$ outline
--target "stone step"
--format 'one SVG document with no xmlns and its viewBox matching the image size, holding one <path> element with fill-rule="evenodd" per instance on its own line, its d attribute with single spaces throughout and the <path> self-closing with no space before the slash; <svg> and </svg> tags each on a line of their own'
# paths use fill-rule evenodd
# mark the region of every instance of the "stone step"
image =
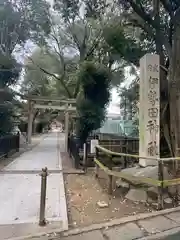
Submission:
<svg viewBox="0 0 180 240">
<path fill-rule="evenodd" d="M 147 197 L 152 199 L 156 201 L 158 198 L 158 188 L 156 187 L 146 187 L 148 186 L 141 187 L 138 185 L 131 185 L 130 183 L 123 179 L 117 179 L 116 182 L 116 187 L 119 188 L 130 190 L 131 189 L 135 189 L 139 190 L 140 189 L 141 191 L 145 191 L 147 193 Z M 169 197 L 167 189 L 164 190 L 164 195 L 166 198 Z"/>
<path fill-rule="evenodd" d="M 117 188 L 121 188 L 125 194 L 125 198 L 135 202 L 147 202 L 153 205 L 153 204 L 157 204 L 158 200 L 158 188 L 156 187 L 147 187 L 149 186 L 143 184 L 139 184 L 137 180 L 137 182 L 133 181 L 132 182 L 124 179 L 117 179 L 116 182 L 116 186 Z M 154 179 L 158 179 L 158 167 L 156 166 L 149 166 L 145 168 L 144 168 L 137 166 L 135 167 L 129 168 L 121 170 L 121 172 L 136 177 L 147 177 Z M 167 206 L 172 205 L 172 199 L 171 199 L 167 189 L 164 189 L 164 202 Z M 168 172 L 166 167 L 164 167 L 164 179 L 172 179 L 171 175 Z M 174 192 L 174 189 L 169 189 L 173 192 Z"/>
<path fill-rule="evenodd" d="M 147 193 L 148 197 L 154 200 L 157 200 L 158 198 L 158 188 L 156 187 L 150 187 L 147 189 Z"/>
<path fill-rule="evenodd" d="M 139 166 L 137 166 L 135 167 L 127 168 L 122 170 L 121 172 L 134 177 L 142 177 L 151 178 L 157 180 L 158 180 L 158 166 L 150 166 L 143 168 Z M 172 177 L 168 172 L 167 167 L 164 167 L 164 178 L 165 180 L 169 180 L 173 178 Z M 137 180 L 137 182 L 133 180 L 134 181 L 129 181 L 130 184 L 135 185 L 142 185 L 144 184 L 140 184 Z"/>
<path fill-rule="evenodd" d="M 130 188 L 130 184 L 128 182 L 124 181 L 121 179 L 117 179 L 116 182 L 116 187 L 119 188 L 124 188 L 129 189 Z"/>
<path fill-rule="evenodd" d="M 157 205 L 158 203 L 158 198 L 154 199 L 149 196 L 147 191 L 145 190 L 147 189 L 139 189 L 133 188 L 135 189 L 130 189 L 126 195 L 125 198 L 134 202 L 139 202 L 146 203 L 146 202 L 153 205 Z M 173 203 L 172 199 L 165 193 L 163 197 L 164 199 L 164 203 L 165 203 L 167 207 L 172 207 L 172 203 Z M 156 195 L 156 192 L 155 193 Z"/>
<path fill-rule="evenodd" d="M 126 195 L 125 198 L 134 202 L 143 202 L 143 203 L 147 202 L 148 196 L 146 191 L 142 189 L 137 189 L 133 188 L 135 189 L 130 189 Z"/>
</svg>

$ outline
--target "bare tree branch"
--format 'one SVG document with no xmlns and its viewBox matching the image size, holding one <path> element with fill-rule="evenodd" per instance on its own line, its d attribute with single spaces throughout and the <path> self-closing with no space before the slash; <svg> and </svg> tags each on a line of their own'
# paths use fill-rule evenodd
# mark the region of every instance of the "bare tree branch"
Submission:
<svg viewBox="0 0 180 240">
<path fill-rule="evenodd" d="M 162 4 L 164 8 L 169 14 L 172 18 L 174 14 L 173 13 L 173 9 L 171 3 L 170 4 L 169 0 L 160 0 L 160 1 Z"/>
<path fill-rule="evenodd" d="M 99 31 L 98 38 L 95 38 L 90 48 L 86 54 L 83 59 L 80 60 L 82 61 L 89 59 L 87 58 L 90 57 L 98 46 L 102 37 L 102 31 L 103 30 Z M 77 81 L 76 87 L 73 94 L 74 99 L 75 98 L 76 98 L 78 94 L 79 91 L 80 83 L 78 79 Z M 85 36 L 84 39 L 84 45 L 85 43 L 85 38 L 88 36 Z"/>
<path fill-rule="evenodd" d="M 63 74 L 61 75 L 61 79 L 64 79 L 65 77 L 66 70 L 66 66 L 64 62 L 63 54 L 60 47 L 60 44 L 56 36 L 55 35 L 55 31 L 53 36 L 51 33 L 51 35 L 55 41 L 58 47 L 58 49 L 59 51 L 55 50 L 57 49 L 54 49 L 59 58 L 59 59 L 61 62 L 63 70 Z"/>
<path fill-rule="evenodd" d="M 41 71 L 48 75 L 53 77 L 57 80 L 60 81 L 66 92 L 68 97 L 71 98 L 72 98 L 72 96 L 69 90 L 64 81 L 64 75 L 60 76 L 62 77 L 57 77 L 55 74 L 51 73 L 34 62 L 32 58 L 30 57 L 28 57 L 34 65 L 38 67 Z"/>
<path fill-rule="evenodd" d="M 165 33 L 162 29 L 161 26 L 159 29 L 159 25 L 155 20 L 155 19 L 153 20 L 151 16 L 147 13 L 145 11 L 142 5 L 138 6 L 138 4 L 137 4 L 132 0 L 127 0 L 127 2 L 129 2 L 134 11 L 143 19 L 144 19 L 144 21 L 152 26 L 155 30 L 159 32 L 159 41 L 161 41 L 161 42 L 165 47 L 168 54 L 171 59 L 172 57 L 172 49 L 167 37 L 166 37 Z"/>
</svg>

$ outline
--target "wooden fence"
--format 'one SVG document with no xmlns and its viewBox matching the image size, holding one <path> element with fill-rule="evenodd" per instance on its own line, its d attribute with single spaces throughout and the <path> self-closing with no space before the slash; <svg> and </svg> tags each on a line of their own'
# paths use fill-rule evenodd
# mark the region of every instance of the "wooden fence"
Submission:
<svg viewBox="0 0 180 240">
<path fill-rule="evenodd" d="M 117 139 L 113 138 L 105 139 L 101 139 L 99 140 L 99 144 L 104 147 L 111 151 L 125 153 L 138 154 L 139 150 L 139 139 L 134 138 L 130 138 L 122 137 Z M 68 143 L 69 154 L 73 160 L 75 166 L 78 168 L 83 165 L 83 150 L 84 152 L 83 146 L 81 146 L 78 140 L 75 136 L 69 136 Z M 91 139 L 93 138 L 89 138 L 86 143 L 87 159 L 87 167 L 93 167 L 94 165 L 94 154 L 90 154 L 90 147 Z M 125 162 L 129 163 L 133 161 L 131 157 L 123 157 L 127 159 L 126 160 Z"/>
<path fill-rule="evenodd" d="M 11 135 L 0 137 L 0 158 L 4 157 L 8 157 L 8 155 L 9 155 L 13 152 L 19 151 L 20 138 L 18 133 L 17 135 Z"/>
<path fill-rule="evenodd" d="M 97 146 L 96 147 L 96 154 L 94 160 L 96 167 L 96 177 L 98 177 L 98 170 L 100 169 L 107 173 L 109 179 L 108 190 L 109 194 L 113 193 L 112 192 L 112 183 L 113 177 L 117 177 L 132 182 L 137 182 L 144 185 L 153 186 L 158 188 L 158 209 L 164 209 L 163 189 L 168 187 L 171 186 L 176 186 L 180 184 L 180 178 L 174 178 L 169 180 L 165 179 L 164 178 L 164 166 L 169 162 L 176 162 L 180 160 L 180 156 L 179 158 L 156 158 L 146 157 L 140 156 L 136 154 L 130 154 L 115 152 L 109 150 L 99 145 Z M 125 166 L 125 164 L 124 160 L 126 159 L 121 157 L 130 157 L 136 159 L 142 158 L 156 161 L 158 166 L 158 180 L 156 179 L 144 177 L 140 177 L 129 175 L 131 174 L 126 174 L 120 171 L 121 172 L 113 171 L 112 169 L 113 163 L 118 162 L 123 166 Z M 177 204 L 178 195 L 178 191 L 177 190 L 174 198 Z M 104 158 L 104 155 L 106 155 L 106 158 Z M 102 159 L 102 155 L 103 153 L 103 157 Z"/>
</svg>

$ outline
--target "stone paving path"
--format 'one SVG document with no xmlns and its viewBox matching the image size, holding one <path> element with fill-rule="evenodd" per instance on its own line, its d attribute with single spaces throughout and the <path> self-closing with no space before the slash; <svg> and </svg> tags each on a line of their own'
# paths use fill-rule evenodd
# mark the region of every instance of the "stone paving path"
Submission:
<svg viewBox="0 0 180 240">
<path fill-rule="evenodd" d="M 58 234 L 57 232 L 51 234 L 27 239 L 32 240 L 90 240 L 94 239 L 99 240 L 155 240 L 168 240 L 172 239 L 173 240 L 180 239 L 180 207 L 174 209 L 170 209 L 152 213 L 144 214 L 140 214 L 137 216 L 133 216 L 120 219 L 114 220 L 108 223 L 98 224 L 82 228 L 83 229 L 76 229 L 70 230 L 66 232 Z"/>
<path fill-rule="evenodd" d="M 94 239 L 99 240 L 153 240 L 157 239 L 168 240 L 173 240 L 180 239 L 180 207 L 173 209 L 167 209 L 162 211 L 137 215 L 114 220 L 110 222 L 90 226 L 79 229 L 74 229 L 63 232 L 61 230 L 67 230 L 67 215 L 63 177 L 62 172 L 57 174 L 51 174 L 48 178 L 47 209 L 47 217 L 52 223 L 41 229 L 37 223 L 38 219 L 40 186 L 39 176 L 36 174 L 20 175 L 7 174 L 9 175 L 0 175 L 0 182 L 1 186 L 0 191 L 0 239 L 19 240 L 23 240 L 27 239 L 32 240 L 90 240 Z M 6 168 L 6 170 L 25 170 L 40 169 L 46 166 L 51 170 L 62 169 L 62 160 L 59 151 L 64 152 L 64 134 L 59 134 L 59 140 L 56 133 L 51 133 L 33 150 L 22 155 Z M 15 224 L 23 222 L 23 224 Z"/>
<path fill-rule="evenodd" d="M 119 224 L 121 225 L 112 227 L 85 233 L 66 237 L 60 239 L 62 240 L 88 240 L 92 239 L 101 240 L 132 240 L 139 239 L 143 240 L 154 239 L 165 239 L 162 233 L 170 229 L 180 228 L 180 211 L 176 211 L 178 212 L 174 212 L 167 214 L 161 215 L 145 219 L 135 221 L 124 224 Z M 161 235 L 162 238 L 158 237 Z M 55 239 L 59 239 L 61 238 L 57 238 Z"/>
<path fill-rule="evenodd" d="M 0 174 L 0 232 L 3 233 L 3 227 L 7 229 L 11 225 L 21 228 L 19 224 L 28 223 L 27 232 L 22 233 L 26 235 L 33 233 L 31 224 L 38 225 L 40 198 L 40 177 L 38 173 L 27 174 L 23 174 L 24 170 L 37 170 L 41 171 L 42 167 L 46 167 L 50 170 L 62 170 L 61 156 L 59 150 L 59 145 L 64 139 L 64 135 L 60 135 L 59 133 L 50 133 L 40 144 L 28 152 L 24 153 L 3 169 L 5 170 L 12 171 L 17 170 L 21 170 L 22 174 L 15 174 L 11 173 L 7 174 Z M 60 227 L 61 229 L 66 230 L 68 229 L 67 212 L 65 194 L 63 176 L 62 172 L 48 175 L 46 207 L 46 219 L 50 222 L 55 224 L 56 228 Z M 4 231 L 4 235 L 0 237 L 0 239 L 9 239 L 9 237 L 13 237 L 21 235 L 19 229 L 17 235 L 15 230 L 13 230 L 13 234 L 11 231 Z M 36 230 L 40 232 L 40 229 Z M 21 226 L 22 230 L 25 231 Z"/>
</svg>

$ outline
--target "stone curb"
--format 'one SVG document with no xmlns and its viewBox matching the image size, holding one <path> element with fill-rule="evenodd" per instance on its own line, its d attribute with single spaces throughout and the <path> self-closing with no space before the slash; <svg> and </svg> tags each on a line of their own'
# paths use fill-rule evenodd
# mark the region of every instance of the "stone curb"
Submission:
<svg viewBox="0 0 180 240">
<path fill-rule="evenodd" d="M 77 170 L 62 170 L 63 174 L 66 175 L 71 175 L 69 174 L 76 175 L 85 175 L 85 172 L 81 170 L 75 171 Z"/>
<path fill-rule="evenodd" d="M 178 208 L 172 208 L 150 213 L 145 213 L 139 214 L 135 216 L 131 216 L 125 217 L 119 219 L 111 220 L 113 221 L 98 224 L 94 224 L 83 228 L 79 228 L 71 230 L 69 230 L 63 233 L 62 236 L 65 237 L 71 235 L 76 235 L 80 233 L 91 232 L 89 231 L 99 230 L 104 228 L 108 228 L 113 227 L 131 222 L 135 222 L 137 221 L 146 219 L 151 218 L 162 215 L 164 215 L 178 211 L 180 211 L 180 207 L 176 207 Z"/>
<path fill-rule="evenodd" d="M 178 228 L 172 228 L 174 229 L 167 230 L 163 232 L 151 235 L 152 236 L 147 236 L 142 238 L 136 239 L 139 240 L 162 240 L 166 237 L 171 237 L 171 236 L 180 232 L 180 227 L 176 227 Z"/>
<path fill-rule="evenodd" d="M 58 236 L 54 237 L 54 239 L 58 239 L 56 238 L 60 236 L 63 237 L 67 237 L 71 235 L 77 235 L 81 233 L 91 232 L 91 231 L 104 229 L 108 228 L 113 227 L 131 222 L 135 222 L 139 220 L 142 220 L 150 218 L 175 212 L 180 211 L 180 207 L 176 207 L 176 208 L 167 209 L 155 212 L 149 213 L 145 213 L 139 214 L 136 216 L 131 216 L 125 217 L 107 222 L 98 224 L 94 224 L 86 227 L 69 230 L 64 232 L 59 232 L 62 231 L 58 228 L 59 229 L 52 229 L 54 230 L 44 232 L 21 237 L 9 238 L 9 240 L 24 240 L 32 238 L 39 237 L 43 236 L 47 234 L 52 234 L 55 232 L 56 232 Z M 147 236 L 146 238 L 142 238 L 142 240 L 148 240 Z M 151 240 L 151 238 L 148 239 Z M 152 237 L 154 236 L 149 236 Z"/>
</svg>

